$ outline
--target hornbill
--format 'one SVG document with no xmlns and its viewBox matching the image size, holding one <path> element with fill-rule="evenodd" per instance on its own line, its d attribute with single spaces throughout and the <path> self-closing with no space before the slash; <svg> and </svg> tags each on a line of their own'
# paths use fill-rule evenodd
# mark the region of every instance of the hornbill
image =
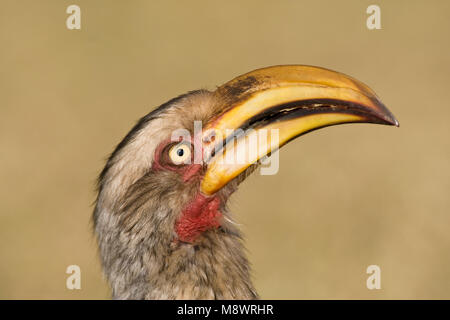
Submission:
<svg viewBox="0 0 450 320">
<path fill-rule="evenodd" d="M 285 65 L 259 69 L 240 76 L 211 91 L 203 90 L 193 91 L 170 100 L 141 118 L 115 149 L 109 158 L 98 179 L 98 191 L 93 218 L 103 269 L 111 287 L 114 299 L 254 299 L 258 297 L 253 285 L 241 235 L 227 208 L 227 199 L 263 159 L 294 138 L 316 129 L 337 124 L 363 122 L 398 126 L 398 122 L 369 87 L 355 79 L 340 73 L 319 67 L 296 65 Z M 270 139 L 246 161 L 223 161 L 226 154 L 248 143 L 247 132 L 258 132 L 277 129 L 279 139 Z M 201 122 L 203 130 L 195 133 L 195 121 Z M 179 130 L 184 132 L 182 136 L 173 135 Z"/>
</svg>

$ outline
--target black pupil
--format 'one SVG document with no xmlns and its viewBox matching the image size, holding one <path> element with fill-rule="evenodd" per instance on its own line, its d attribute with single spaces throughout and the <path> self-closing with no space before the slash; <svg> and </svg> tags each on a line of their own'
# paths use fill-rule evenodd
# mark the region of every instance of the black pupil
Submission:
<svg viewBox="0 0 450 320">
<path fill-rule="evenodd" d="M 180 158 L 181 157 L 184 155 L 184 150 L 180 148 L 180 149 L 177 150 L 177 154 Z"/>
</svg>

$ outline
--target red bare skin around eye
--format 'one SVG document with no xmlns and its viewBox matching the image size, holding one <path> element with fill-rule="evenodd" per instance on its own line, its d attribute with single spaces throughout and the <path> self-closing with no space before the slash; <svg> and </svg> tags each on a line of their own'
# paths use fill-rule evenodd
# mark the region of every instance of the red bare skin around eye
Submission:
<svg viewBox="0 0 450 320">
<path fill-rule="evenodd" d="M 184 182 L 188 182 L 194 178 L 197 174 L 203 167 L 201 164 L 194 164 L 187 166 L 183 172 L 182 176 Z"/>
<path fill-rule="evenodd" d="M 220 227 L 220 219 L 222 215 L 219 210 L 220 204 L 220 199 L 215 196 L 208 196 L 204 195 L 199 191 L 192 201 L 183 209 L 180 216 L 175 224 L 175 230 L 178 236 L 178 241 L 193 243 L 200 234 L 208 229 Z M 153 162 L 152 169 L 156 171 L 163 170 L 169 170 L 179 173 L 185 184 L 196 178 L 201 178 L 200 172 L 204 165 L 195 163 L 182 166 L 172 166 L 161 164 L 162 153 L 167 145 L 174 141 L 165 141 L 159 145 L 155 151 L 155 157 Z"/>
</svg>

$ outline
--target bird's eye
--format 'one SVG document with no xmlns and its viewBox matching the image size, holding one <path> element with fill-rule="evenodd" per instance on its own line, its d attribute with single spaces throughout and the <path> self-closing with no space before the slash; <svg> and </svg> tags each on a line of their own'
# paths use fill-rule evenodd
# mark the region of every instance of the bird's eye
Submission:
<svg viewBox="0 0 450 320">
<path fill-rule="evenodd" d="M 189 144 L 185 143 L 180 143 L 170 148 L 169 153 L 170 160 L 176 165 L 186 164 L 190 163 L 191 159 L 191 147 Z"/>
</svg>

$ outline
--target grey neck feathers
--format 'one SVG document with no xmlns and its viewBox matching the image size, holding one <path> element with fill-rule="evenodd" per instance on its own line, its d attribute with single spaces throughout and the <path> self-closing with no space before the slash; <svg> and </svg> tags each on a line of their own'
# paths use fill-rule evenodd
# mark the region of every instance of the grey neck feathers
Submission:
<svg viewBox="0 0 450 320">
<path fill-rule="evenodd" d="M 170 211 L 159 208 L 151 214 L 134 212 L 133 218 L 125 215 L 117 215 L 100 208 L 97 203 L 95 226 L 104 270 L 112 289 L 114 299 L 254 299 L 258 297 L 251 283 L 249 265 L 244 250 L 240 234 L 233 224 L 225 221 L 221 228 L 204 232 L 196 242 L 192 244 L 174 241 L 173 226 L 173 216 Z"/>
</svg>

